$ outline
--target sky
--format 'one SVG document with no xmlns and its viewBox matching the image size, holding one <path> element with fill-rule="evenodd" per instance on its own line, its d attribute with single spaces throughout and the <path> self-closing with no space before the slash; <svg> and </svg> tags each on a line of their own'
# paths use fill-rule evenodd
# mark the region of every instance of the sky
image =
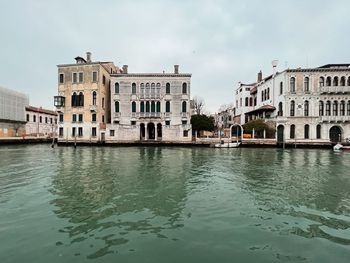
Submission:
<svg viewBox="0 0 350 263">
<path fill-rule="evenodd" d="M 216 112 L 222 104 L 234 103 L 234 92 L 239 82 L 248 83 L 256 81 L 257 74 L 261 69 L 264 77 L 272 73 L 271 60 L 279 60 L 278 72 L 288 68 L 315 67 L 331 63 L 350 63 L 350 1 L 344 0 L 325 1 L 307 0 L 252 0 L 248 1 L 222 0 L 100 0 L 33 0 L 29 1 L 10 0 L 0 0 L 0 86 L 23 92 L 30 96 L 30 105 L 53 109 L 53 96 L 57 94 L 57 64 L 75 63 L 74 56 L 84 56 L 87 51 L 92 52 L 92 59 L 98 61 L 112 61 L 118 66 L 129 65 L 129 73 L 143 72 L 173 72 L 173 64 L 180 64 L 180 72 L 192 73 L 191 96 L 198 96 L 204 99 L 207 112 Z"/>
</svg>

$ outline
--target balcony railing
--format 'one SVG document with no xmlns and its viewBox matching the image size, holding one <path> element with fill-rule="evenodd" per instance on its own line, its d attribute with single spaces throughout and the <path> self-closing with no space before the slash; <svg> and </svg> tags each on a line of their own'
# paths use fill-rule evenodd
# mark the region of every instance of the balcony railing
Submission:
<svg viewBox="0 0 350 263">
<path fill-rule="evenodd" d="M 182 118 L 187 118 L 187 112 L 182 112 L 181 115 Z"/>
<path fill-rule="evenodd" d="M 345 94 L 350 93 L 350 86 L 323 86 L 319 88 L 321 93 L 325 93 L 332 94 L 342 93 Z"/>
<path fill-rule="evenodd" d="M 161 115 L 163 115 L 159 112 L 141 112 L 139 113 L 138 113 L 140 118 L 161 118 Z"/>
<path fill-rule="evenodd" d="M 320 116 L 321 121 L 324 122 L 350 122 L 350 116 Z"/>
<path fill-rule="evenodd" d="M 114 114 L 114 118 L 120 118 L 121 114 L 120 112 L 115 112 Z"/>
<path fill-rule="evenodd" d="M 161 94 L 159 93 L 151 94 L 141 93 L 140 96 L 141 99 L 159 99 L 161 98 Z"/>
</svg>

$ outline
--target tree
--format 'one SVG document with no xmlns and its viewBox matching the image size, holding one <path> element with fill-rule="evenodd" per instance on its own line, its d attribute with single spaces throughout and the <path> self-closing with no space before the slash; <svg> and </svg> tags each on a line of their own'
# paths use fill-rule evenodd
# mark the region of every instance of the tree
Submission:
<svg viewBox="0 0 350 263">
<path fill-rule="evenodd" d="M 191 121 L 192 129 L 199 132 L 200 131 L 213 131 L 214 129 L 214 121 L 213 117 L 209 117 L 205 115 L 195 115 L 191 116 Z"/>
<path fill-rule="evenodd" d="M 204 104 L 204 99 L 201 97 L 195 96 L 191 101 L 191 107 L 194 111 L 196 115 L 200 115 L 203 114 L 205 103 Z"/>
</svg>

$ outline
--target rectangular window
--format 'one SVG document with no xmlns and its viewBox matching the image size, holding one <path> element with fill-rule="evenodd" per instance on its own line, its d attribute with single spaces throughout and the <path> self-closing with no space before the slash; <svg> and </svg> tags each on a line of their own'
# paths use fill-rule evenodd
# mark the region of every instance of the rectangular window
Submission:
<svg viewBox="0 0 350 263">
<path fill-rule="evenodd" d="M 106 78 L 103 74 L 103 84 L 104 86 L 106 82 Z"/>
<path fill-rule="evenodd" d="M 93 113 L 92 116 L 92 122 L 96 122 L 96 113 Z"/>
<path fill-rule="evenodd" d="M 59 122 L 63 122 L 64 120 L 64 116 L 62 112 L 59 116 Z"/>
<path fill-rule="evenodd" d="M 42 123 L 42 116 L 39 117 L 39 122 Z"/>
<path fill-rule="evenodd" d="M 115 136 L 115 131 L 114 130 L 110 130 L 110 136 L 113 137 Z"/>
<path fill-rule="evenodd" d="M 82 83 L 83 81 L 83 72 L 79 72 L 79 83 Z"/>
<path fill-rule="evenodd" d="M 76 135 L 76 128 L 74 127 L 72 127 L 72 137 L 75 137 Z"/>
<path fill-rule="evenodd" d="M 76 83 L 77 83 L 77 73 L 74 72 L 73 75 L 73 81 L 71 82 Z"/>
<path fill-rule="evenodd" d="M 53 124 L 53 120 L 54 119 L 50 118 L 50 123 Z"/>
<path fill-rule="evenodd" d="M 83 114 L 79 114 L 78 116 L 78 120 L 79 122 L 83 122 Z"/>
<path fill-rule="evenodd" d="M 59 75 L 59 83 L 62 84 L 64 83 L 64 75 L 65 74 L 61 73 Z"/>
<path fill-rule="evenodd" d="M 36 122 L 36 115 L 33 115 L 33 122 Z"/>
<path fill-rule="evenodd" d="M 131 125 L 136 125 L 136 121 L 131 121 Z"/>
<path fill-rule="evenodd" d="M 26 117 L 27 122 L 29 122 L 30 116 L 31 115 L 27 114 Z"/>
<path fill-rule="evenodd" d="M 183 137 L 188 137 L 188 131 L 183 131 Z"/>
<path fill-rule="evenodd" d="M 92 137 L 96 137 L 96 127 L 92 127 Z"/>
<path fill-rule="evenodd" d="M 102 115 L 102 123 L 106 122 L 105 121 L 105 117 L 106 116 Z"/>
<path fill-rule="evenodd" d="M 168 126 L 170 125 L 170 121 L 168 119 L 166 122 L 165 120 L 165 125 Z"/>
<path fill-rule="evenodd" d="M 187 124 L 187 120 L 182 120 L 182 124 L 185 125 Z"/>
<path fill-rule="evenodd" d="M 45 117 L 45 123 L 48 123 L 48 119 L 49 118 Z"/>
<path fill-rule="evenodd" d="M 93 72 L 92 73 L 92 80 L 93 82 L 97 82 L 97 72 L 95 71 Z"/>
<path fill-rule="evenodd" d="M 76 122 L 77 121 L 76 114 L 73 114 L 72 117 L 72 122 Z"/>
<path fill-rule="evenodd" d="M 59 136 L 62 137 L 63 137 L 63 127 L 60 127 L 59 130 Z"/>
<path fill-rule="evenodd" d="M 78 129 L 78 136 L 81 137 L 83 136 L 83 129 L 84 128 L 80 127 Z"/>
</svg>

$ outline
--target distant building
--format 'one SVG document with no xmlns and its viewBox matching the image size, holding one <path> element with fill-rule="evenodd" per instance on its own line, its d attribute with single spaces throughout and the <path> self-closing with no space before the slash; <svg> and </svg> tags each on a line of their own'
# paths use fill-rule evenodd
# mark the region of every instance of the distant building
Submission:
<svg viewBox="0 0 350 263">
<path fill-rule="evenodd" d="M 29 99 L 28 95 L 15 91 L 0 87 L 0 137 L 11 137 L 22 136 L 25 132 L 25 125 L 26 121 L 25 112 L 25 108 L 29 103 Z"/>
<path fill-rule="evenodd" d="M 126 64 L 123 68 L 122 73 L 116 73 L 111 75 L 111 99 L 112 121 L 108 128 L 107 141 L 112 142 L 158 141 L 169 142 L 187 142 L 191 141 L 191 127 L 190 120 L 191 116 L 190 101 L 191 74 L 185 73 L 179 73 L 179 67 L 175 65 L 173 73 L 129 73 Z"/>
<path fill-rule="evenodd" d="M 277 72 L 263 79 L 260 75 L 256 84 L 247 85 L 241 84 L 236 91 L 236 114 L 235 119 L 241 124 L 259 118 L 275 122 L 277 130 L 277 138 L 278 142 L 308 144 L 323 144 L 333 142 L 349 140 L 350 136 L 350 64 L 329 64 L 316 68 L 308 68 L 288 69 L 282 72 Z"/>
<path fill-rule="evenodd" d="M 111 74 L 119 72 L 119 69 L 111 62 L 98 62 L 92 61 L 90 52 L 87 52 L 86 59 L 79 57 L 75 57 L 76 63 L 72 64 L 64 64 L 58 65 L 58 96 L 55 96 L 55 105 L 58 112 L 58 141 L 65 141 L 70 142 L 74 141 L 89 142 L 105 141 L 106 123 L 111 122 L 110 109 L 110 82 Z"/>
<path fill-rule="evenodd" d="M 26 125 L 25 123 L 26 136 L 49 137 L 57 136 L 56 132 L 57 124 L 57 112 L 41 108 L 30 106 L 25 107 L 26 115 Z"/>
</svg>

